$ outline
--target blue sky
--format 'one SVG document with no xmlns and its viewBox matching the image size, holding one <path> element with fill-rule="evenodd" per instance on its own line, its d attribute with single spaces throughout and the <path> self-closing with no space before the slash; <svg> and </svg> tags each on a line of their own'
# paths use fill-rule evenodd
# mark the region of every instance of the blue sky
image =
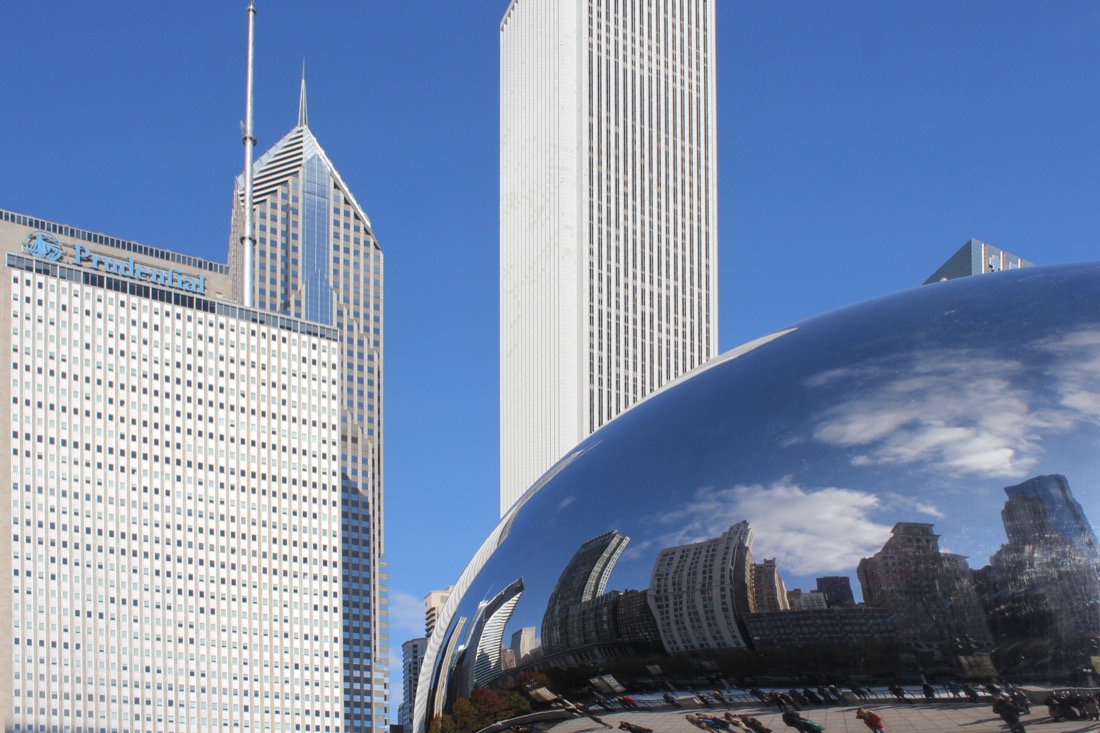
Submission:
<svg viewBox="0 0 1100 733">
<path fill-rule="evenodd" d="M 723 350 L 819 312 L 918 284 L 971 236 L 1043 264 L 1095 259 L 1100 226 L 1100 4 L 1085 1 L 749 2 L 726 0 L 718 6 L 720 341 Z M 301 63 L 306 59 L 311 128 L 372 220 L 386 256 L 385 311 L 387 544 L 392 598 L 391 656 L 399 662 L 401 641 L 417 634 L 422 594 L 452 582 L 497 518 L 497 52 L 499 20 L 507 0 L 312 3 L 258 0 L 255 132 L 262 152 L 295 123 Z M 61 2 L 4 4 L 0 11 L 0 82 L 3 96 L 0 207 L 146 243 L 222 260 L 225 256 L 233 179 L 244 163 L 238 123 L 244 116 L 245 2 Z"/>
</svg>

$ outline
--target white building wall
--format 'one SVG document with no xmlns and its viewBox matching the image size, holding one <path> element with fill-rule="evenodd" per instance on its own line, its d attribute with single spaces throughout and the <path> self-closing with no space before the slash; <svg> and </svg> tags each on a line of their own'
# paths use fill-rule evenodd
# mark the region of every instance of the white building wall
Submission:
<svg viewBox="0 0 1100 733">
<path fill-rule="evenodd" d="M 237 730 L 341 730 L 341 665 L 338 340 L 236 317 L 235 306 L 213 312 L 85 284 L 80 269 L 62 266 L 53 276 L 4 267 L 0 313 L 10 340 L 10 476 L 2 503 L 11 508 L 12 531 L 5 556 L 12 570 L 3 605 L 10 608 L 11 674 L 5 686 L 4 730 Z"/>
<path fill-rule="evenodd" d="M 505 512 L 531 483 L 583 435 L 586 375 L 578 369 L 583 363 L 584 278 L 582 200 L 584 185 L 582 130 L 586 112 L 580 77 L 583 69 L 581 17 L 578 3 L 514 0 L 501 24 L 500 198 L 501 469 L 502 473 L 501 514 Z"/>
<path fill-rule="evenodd" d="M 548 468 L 584 437 L 658 388 L 717 354 L 716 116 L 714 65 L 714 0 L 513 0 L 501 24 L 501 514 Z"/>
</svg>

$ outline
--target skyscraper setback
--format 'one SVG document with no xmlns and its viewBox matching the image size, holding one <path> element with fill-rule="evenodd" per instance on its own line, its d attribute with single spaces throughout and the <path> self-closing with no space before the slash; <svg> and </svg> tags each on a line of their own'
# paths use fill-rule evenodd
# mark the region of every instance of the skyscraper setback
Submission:
<svg viewBox="0 0 1100 733">
<path fill-rule="evenodd" d="M 254 163 L 256 241 L 254 283 L 244 284 L 244 176 L 238 176 L 234 192 L 229 258 L 232 282 L 236 288 L 253 287 L 255 308 L 335 327 L 340 335 L 343 384 L 340 389 L 341 537 L 344 731 L 384 731 L 387 719 L 388 671 L 386 587 L 383 551 L 382 420 L 382 296 L 383 256 L 368 218 L 309 129 L 305 82 L 302 78 L 297 124 Z"/>
<path fill-rule="evenodd" d="M 715 3 L 711 0 L 690 0 L 659 6 L 651 0 L 624 4 L 605 0 L 512 0 L 501 23 L 500 224 L 501 511 L 502 515 L 539 476 L 584 437 L 660 387 L 717 354 L 717 261 L 715 106 Z"/>
</svg>

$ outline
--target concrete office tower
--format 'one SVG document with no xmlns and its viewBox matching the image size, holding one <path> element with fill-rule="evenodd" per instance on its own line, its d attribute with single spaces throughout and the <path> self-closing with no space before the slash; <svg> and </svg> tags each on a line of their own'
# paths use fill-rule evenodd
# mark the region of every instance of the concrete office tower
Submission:
<svg viewBox="0 0 1100 733">
<path fill-rule="evenodd" d="M 737 624 L 737 617 L 752 610 L 751 588 L 752 560 L 751 554 L 752 532 L 748 522 L 741 522 L 733 525 L 719 537 L 692 544 L 663 549 L 658 555 L 654 563 L 647 600 L 657 623 L 662 642 L 669 653 L 702 649 L 745 647 L 745 641 Z"/>
<path fill-rule="evenodd" d="M 402 643 L 403 700 L 398 709 L 398 722 L 404 731 L 411 731 L 413 707 L 416 695 L 418 680 L 427 644 L 427 638 L 415 638 Z"/>
<path fill-rule="evenodd" d="M 0 211 L 0 323 L 6 363 L 0 389 L 12 421 L 0 457 L 7 480 L 0 489 L 0 518 L 9 528 L 0 550 L 0 729 L 7 731 L 306 731 L 344 730 L 339 708 L 343 664 L 341 650 L 341 544 L 339 432 L 340 346 L 336 329 L 246 308 L 211 296 L 229 283 L 224 265 Z"/>
<path fill-rule="evenodd" d="M 715 0 L 613 2 L 609 0 L 511 0 L 500 26 L 500 283 L 501 515 L 555 462 L 583 438 L 660 387 L 717 354 L 717 246 L 715 56 Z"/>
<path fill-rule="evenodd" d="M 297 125 L 257 160 L 254 167 L 256 223 L 254 302 L 257 308 L 335 327 L 341 335 L 343 369 L 341 390 L 340 449 L 342 474 L 344 655 L 344 726 L 347 731 L 387 731 L 388 670 L 386 586 L 384 555 L 382 439 L 383 435 L 382 372 L 383 257 L 369 220 L 309 129 L 303 79 Z M 242 289 L 243 175 L 236 179 L 229 256 L 234 283 Z"/>
<path fill-rule="evenodd" d="M 449 585 L 446 589 L 430 591 L 424 598 L 425 618 L 425 634 L 427 638 L 431 637 L 440 614 L 454 587 Z"/>
<path fill-rule="evenodd" d="M 1035 264 L 976 239 L 970 239 L 922 284 L 928 284 L 945 280 L 1030 266 Z"/>
</svg>

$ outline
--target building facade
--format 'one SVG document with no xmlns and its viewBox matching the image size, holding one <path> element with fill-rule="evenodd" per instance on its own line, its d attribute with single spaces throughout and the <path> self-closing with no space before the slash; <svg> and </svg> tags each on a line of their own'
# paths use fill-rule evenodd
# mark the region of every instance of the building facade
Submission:
<svg viewBox="0 0 1100 733">
<path fill-rule="evenodd" d="M 968 276 L 1021 268 L 1035 265 L 1033 263 L 981 241 L 973 238 L 968 241 L 922 284 L 926 284 Z"/>
<path fill-rule="evenodd" d="M 761 563 L 753 564 L 752 571 L 753 611 L 758 612 L 790 610 L 785 584 L 778 572 L 776 558 L 765 560 Z"/>
<path fill-rule="evenodd" d="M 775 612 L 764 612 L 749 614 L 743 619 L 754 646 L 757 650 L 793 647 L 809 648 L 827 646 L 858 648 L 868 644 L 887 644 L 895 639 L 894 628 L 889 613 L 883 609 L 860 607 L 843 607 L 839 608 Z"/>
<path fill-rule="evenodd" d="M 383 433 L 383 256 L 368 218 L 309 129 L 304 79 L 297 125 L 257 160 L 253 168 L 256 232 L 254 299 L 257 308 L 333 327 L 340 333 L 342 369 L 340 436 L 343 535 L 344 717 L 348 731 L 385 731 L 388 724 L 388 628 L 387 587 L 384 554 L 382 437 Z M 243 299 L 243 263 L 244 175 L 237 177 L 233 198 L 229 261 L 236 298 Z"/>
<path fill-rule="evenodd" d="M 434 630 L 436 623 L 443 608 L 454 586 L 448 586 L 446 589 L 430 591 L 424 598 L 425 618 L 425 637 L 430 638 Z"/>
<path fill-rule="evenodd" d="M 227 266 L 0 211 L 2 348 L 12 357 L 0 390 L 10 409 L 10 443 L 0 457 L 7 474 L 0 510 L 12 530 L 0 556 L 0 625 L 11 631 L 0 638 L 8 662 L 0 665 L 0 713 L 5 731 L 94 730 L 145 732 L 172 730 L 344 731 L 340 707 L 342 586 L 339 432 L 340 342 L 334 328 L 240 307 L 216 296 L 229 290 Z"/>
<path fill-rule="evenodd" d="M 659 388 L 717 354 L 717 248 L 715 54 L 715 0 L 622 3 L 609 0 L 511 0 L 500 26 L 500 229 L 501 515 L 558 459 L 590 433 Z"/>
<path fill-rule="evenodd" d="M 409 640 L 402 644 L 403 700 L 398 709 L 398 723 L 404 732 L 411 730 L 413 705 L 415 700 L 418 680 L 427 644 L 427 639 L 422 637 Z"/>
<path fill-rule="evenodd" d="M 860 560 L 857 570 L 864 600 L 868 607 L 886 609 L 893 620 L 898 638 L 919 648 L 955 650 L 957 639 L 971 639 L 976 646 L 988 646 L 992 639 L 966 558 L 956 554 L 942 553 L 931 523 L 898 522 L 891 531 L 892 536 L 874 556 Z"/>
<path fill-rule="evenodd" d="M 826 576 L 816 578 L 817 590 L 825 594 L 827 604 L 829 608 L 850 607 L 856 605 L 849 576 Z"/>
<path fill-rule="evenodd" d="M 582 544 L 560 575 L 547 603 L 541 626 L 541 646 L 544 654 L 553 654 L 583 645 L 596 636 L 591 628 L 586 634 L 585 625 L 596 626 L 595 618 L 602 614 L 591 606 L 604 592 L 607 581 L 619 557 L 629 542 L 629 538 L 613 530 Z M 610 606 L 603 606 L 603 615 L 611 616 Z"/>
<path fill-rule="evenodd" d="M 664 647 L 670 653 L 707 649 L 725 649 L 746 647 L 746 643 L 737 622 L 738 617 L 752 611 L 752 532 L 748 522 L 738 522 L 718 537 L 691 544 L 661 550 L 654 563 L 647 600 L 657 624 Z"/>
<path fill-rule="evenodd" d="M 1022 639 L 1048 639 L 1066 647 L 1087 647 L 1100 637 L 1100 559 L 1095 534 L 1080 504 L 1074 496 L 1065 476 L 1053 474 L 1035 477 L 1004 489 L 1008 497 L 1001 514 L 1008 541 L 991 556 L 989 566 L 978 571 L 978 586 L 996 641 L 1010 642 Z"/>
</svg>

